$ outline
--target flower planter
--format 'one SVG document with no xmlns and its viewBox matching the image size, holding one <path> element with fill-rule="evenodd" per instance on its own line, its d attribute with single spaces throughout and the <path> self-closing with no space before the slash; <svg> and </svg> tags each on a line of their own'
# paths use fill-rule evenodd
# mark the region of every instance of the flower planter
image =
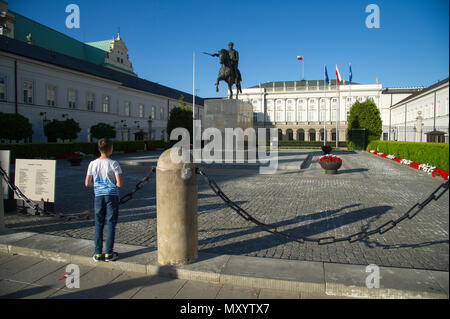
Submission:
<svg viewBox="0 0 450 319">
<path fill-rule="evenodd" d="M 325 171 L 326 174 L 337 174 L 337 170 L 341 167 L 342 163 L 343 162 L 334 161 L 336 162 L 319 162 L 321 166 Z"/>
<path fill-rule="evenodd" d="M 319 163 L 323 169 L 324 169 L 326 174 L 337 174 L 337 170 L 341 167 L 342 163 L 342 159 L 336 156 L 330 155 L 324 155 L 319 159 Z"/>
</svg>

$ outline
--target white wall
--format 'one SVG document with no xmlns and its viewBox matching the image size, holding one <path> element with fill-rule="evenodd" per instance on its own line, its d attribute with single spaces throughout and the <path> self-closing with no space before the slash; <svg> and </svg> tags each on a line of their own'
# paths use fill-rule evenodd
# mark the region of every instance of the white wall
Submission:
<svg viewBox="0 0 450 319">
<path fill-rule="evenodd" d="M 33 142 L 47 141 L 43 131 L 43 118 L 39 112 L 45 112 L 48 120 L 56 119 L 61 120 L 64 113 L 78 122 L 82 130 L 79 134 L 77 141 L 88 141 L 87 129 L 100 122 L 107 123 L 116 127 L 117 134 L 116 139 L 122 139 L 121 128 L 124 122 L 130 130 L 128 140 L 134 140 L 133 133 L 141 129 L 148 133 L 148 118 L 151 114 L 152 106 L 155 106 L 155 117 L 152 123 L 152 127 L 155 133 L 154 139 L 159 139 L 166 128 L 168 115 L 168 106 L 173 107 L 180 105 L 178 100 L 171 99 L 124 87 L 120 83 L 40 62 L 0 52 L 0 76 L 5 76 L 7 81 L 6 90 L 6 102 L 0 102 L 0 112 L 15 112 L 14 58 L 18 60 L 18 112 L 28 118 L 33 126 Z M 33 84 L 33 105 L 23 103 L 23 80 L 31 80 Z M 47 85 L 56 85 L 56 95 L 55 106 L 47 106 Z M 68 107 L 68 88 L 77 90 L 77 105 L 75 110 Z M 95 111 L 87 110 L 87 95 L 89 91 L 95 94 Z M 110 96 L 110 108 L 108 113 L 102 112 L 102 100 L 105 95 Z M 131 102 L 130 111 L 130 116 L 125 115 L 125 101 Z M 144 112 L 143 117 L 139 117 L 139 104 L 144 104 Z M 165 111 L 162 118 L 160 114 L 161 110 Z M 167 141 L 167 133 L 164 137 Z"/>
</svg>

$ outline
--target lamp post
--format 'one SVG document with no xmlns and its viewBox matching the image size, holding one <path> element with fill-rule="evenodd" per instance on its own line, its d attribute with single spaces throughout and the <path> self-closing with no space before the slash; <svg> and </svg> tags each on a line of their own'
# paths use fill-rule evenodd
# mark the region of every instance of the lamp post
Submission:
<svg viewBox="0 0 450 319">
<path fill-rule="evenodd" d="M 152 138 L 152 115 L 149 115 L 148 122 L 148 137 L 150 141 Z"/>
</svg>

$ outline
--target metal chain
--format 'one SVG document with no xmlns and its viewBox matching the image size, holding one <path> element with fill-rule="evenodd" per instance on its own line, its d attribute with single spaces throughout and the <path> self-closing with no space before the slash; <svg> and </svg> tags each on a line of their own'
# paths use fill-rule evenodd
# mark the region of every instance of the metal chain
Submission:
<svg viewBox="0 0 450 319">
<path fill-rule="evenodd" d="M 244 209 L 228 198 L 214 180 L 211 180 L 202 169 L 197 168 L 196 173 L 202 176 L 214 193 L 218 196 L 233 210 L 240 216 L 262 228 L 268 232 L 300 243 L 309 242 L 315 242 L 321 245 L 344 241 L 348 241 L 351 243 L 362 240 L 374 234 L 378 233 L 382 234 L 390 230 L 406 218 L 411 219 L 415 216 L 427 205 L 433 200 L 438 200 L 449 188 L 449 180 L 443 183 L 422 202 L 414 205 L 403 215 L 396 219 L 388 221 L 375 229 L 370 231 L 363 231 L 344 237 L 336 238 L 333 236 L 317 238 L 305 237 L 296 237 L 286 232 L 282 232 L 266 224 L 261 222 L 252 216 Z"/>
<path fill-rule="evenodd" d="M 122 197 L 120 198 L 119 203 L 120 204 L 124 204 L 130 200 L 134 198 L 133 197 L 134 194 L 145 186 L 156 171 L 156 167 L 153 166 L 150 171 L 143 179 L 138 182 L 133 190 Z"/>
<path fill-rule="evenodd" d="M 7 173 L 0 166 L 0 172 L 1 176 L 6 183 L 9 187 L 24 203 L 27 206 L 35 211 L 36 215 L 56 217 L 59 218 L 63 218 L 69 221 L 75 219 L 89 219 L 89 214 L 84 215 L 75 217 L 62 214 L 51 213 L 39 206 L 39 204 L 26 197 L 18 187 L 11 182 L 9 177 Z M 145 186 L 153 175 L 157 168 L 152 167 L 150 173 L 146 175 L 143 179 L 138 182 L 133 190 L 119 199 L 119 204 L 124 204 L 133 198 L 134 194 Z"/>
</svg>

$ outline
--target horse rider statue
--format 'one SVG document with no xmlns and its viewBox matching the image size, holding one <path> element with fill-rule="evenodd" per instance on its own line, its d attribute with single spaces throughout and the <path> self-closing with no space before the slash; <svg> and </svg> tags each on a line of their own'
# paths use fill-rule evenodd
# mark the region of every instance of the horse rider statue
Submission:
<svg viewBox="0 0 450 319">
<path fill-rule="evenodd" d="M 220 81 L 224 81 L 228 84 L 229 94 L 229 98 L 232 99 L 233 97 L 233 93 L 232 89 L 234 83 L 236 86 L 236 100 L 238 97 L 239 92 L 242 93 L 241 86 L 240 82 L 242 81 L 241 74 L 238 68 L 239 60 L 239 55 L 238 51 L 234 50 L 234 44 L 231 42 L 228 44 L 229 50 L 222 49 L 217 53 L 211 54 L 204 52 L 204 53 L 215 57 L 219 57 L 220 64 L 222 65 L 220 70 L 215 84 L 217 93 L 219 91 L 218 86 Z"/>
</svg>

